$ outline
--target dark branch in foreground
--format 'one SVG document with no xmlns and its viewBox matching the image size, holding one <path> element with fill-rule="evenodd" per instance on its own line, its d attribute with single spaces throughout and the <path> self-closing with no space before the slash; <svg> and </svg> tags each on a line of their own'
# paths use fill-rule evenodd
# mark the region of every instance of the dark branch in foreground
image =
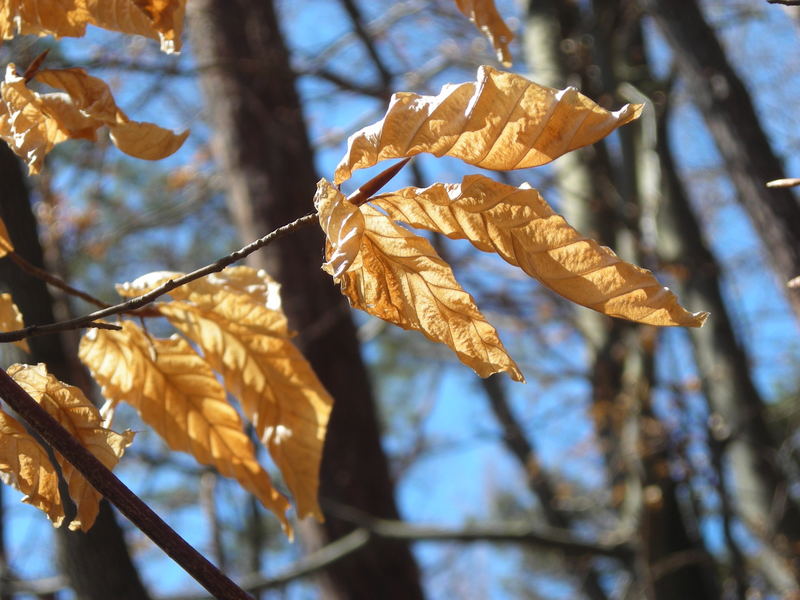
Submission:
<svg viewBox="0 0 800 600">
<path fill-rule="evenodd" d="M 215 597 L 233 600 L 252 600 L 252 598 L 182 538 L 148 506 L 126 486 L 92 454 L 73 437 L 41 406 L 16 383 L 4 370 L 0 369 L 0 396 L 15 411 L 55 450 L 65 457 L 90 483 L 93 487 L 110 501 L 137 527 L 150 538 Z"/>
</svg>

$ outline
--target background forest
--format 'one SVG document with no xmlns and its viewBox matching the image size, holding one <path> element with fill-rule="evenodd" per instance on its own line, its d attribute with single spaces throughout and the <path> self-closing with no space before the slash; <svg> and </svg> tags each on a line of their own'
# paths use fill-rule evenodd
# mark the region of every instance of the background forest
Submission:
<svg viewBox="0 0 800 600">
<path fill-rule="evenodd" d="M 433 234 L 430 240 L 499 331 L 528 381 L 524 386 L 498 375 L 481 380 L 441 346 L 350 309 L 320 270 L 324 243 L 318 231 L 299 231 L 247 259 L 281 281 L 283 301 L 299 346 L 335 400 L 321 472 L 320 502 L 326 522 L 298 524 L 298 543 L 287 543 L 276 520 L 235 483 L 169 449 L 128 410 L 120 409 L 116 422 L 140 433 L 115 472 L 195 546 L 257 598 L 472 598 L 706 599 L 800 598 L 800 290 L 786 284 L 800 273 L 800 204 L 791 187 L 766 188 L 767 181 L 800 174 L 800 119 L 794 109 L 800 89 L 800 8 L 745 0 L 520 0 L 495 3 L 516 37 L 510 47 L 514 72 L 551 87 L 575 86 L 610 111 L 630 102 L 647 104 L 643 117 L 599 142 L 538 169 L 490 174 L 508 184 L 530 183 L 580 231 L 657 273 L 689 310 L 712 313 L 703 329 L 657 328 L 616 320 L 566 302 L 534 281 L 468 245 Z M 436 94 L 444 83 L 473 81 L 478 64 L 498 65 L 493 48 L 450 0 L 294 0 L 189 0 L 186 42 L 180 56 L 163 56 L 154 41 L 91 29 L 82 40 L 18 37 L 0 48 L 3 59 L 24 66 L 49 47 L 48 67 L 81 66 L 110 83 L 118 102 L 133 117 L 192 132 L 181 151 L 159 163 L 136 161 L 108 145 L 71 141 L 54 149 L 41 176 L 27 177 L 15 155 L 0 147 L 0 213 L 20 254 L 101 299 L 116 302 L 113 284 L 156 270 L 190 271 L 312 210 L 315 182 L 332 174 L 350 133 L 381 118 L 393 91 Z M 0 598 L 203 599 L 203 591 L 143 535 L 105 506 L 89 534 L 57 530 L 4 485 L 0 516 Z M 47 288 L 0 259 L 0 287 L 11 292 L 30 324 L 87 312 L 88 305 Z M 32 357 L 4 344 L 1 364 L 43 361 L 64 380 L 97 393 L 76 356 L 78 333 L 31 338 Z M 421 155 L 398 175 L 398 185 L 426 186 L 477 171 L 461 162 Z M 357 185 L 379 172 L 378 166 L 353 177 Z"/>
</svg>

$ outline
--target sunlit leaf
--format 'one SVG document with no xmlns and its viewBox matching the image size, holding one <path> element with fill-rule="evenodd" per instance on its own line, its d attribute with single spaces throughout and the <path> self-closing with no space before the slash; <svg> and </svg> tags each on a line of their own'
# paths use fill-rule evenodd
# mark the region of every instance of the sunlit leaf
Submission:
<svg viewBox="0 0 800 600">
<path fill-rule="evenodd" d="M 161 45 L 161 50 L 166 53 L 178 52 L 181 48 L 181 36 L 184 20 L 186 0 L 85 0 L 91 19 L 91 23 L 103 28 L 158 39 Z"/>
<path fill-rule="evenodd" d="M 185 11 L 186 0 L 4 0 L 0 5 L 0 34 L 3 39 L 11 39 L 17 34 L 62 37 L 80 37 L 84 35 L 88 24 L 111 30 L 152 38 L 160 41 L 162 51 L 170 53 L 179 51 Z"/>
<path fill-rule="evenodd" d="M 414 227 L 440 232 L 452 239 L 468 239 L 477 249 L 498 254 L 567 299 L 608 315 L 659 326 L 701 326 L 708 313 L 690 313 L 680 306 L 675 295 L 657 281 L 651 272 L 621 260 L 610 250 L 583 236 L 574 229 L 545 202 L 537 191 L 528 187 L 515 187 L 502 184 L 480 175 L 466 176 L 461 184 L 436 184 L 427 188 L 407 188 L 373 198 L 373 203 L 388 213 L 391 218 L 407 223 Z"/>
<path fill-rule="evenodd" d="M 5 332 L 21 329 L 25 326 L 21 312 L 13 301 L 11 294 L 3 293 L 0 296 L 0 331 Z M 24 339 L 13 343 L 26 352 L 31 352 L 26 340 Z"/>
<path fill-rule="evenodd" d="M 125 321 L 122 330 L 90 330 L 81 340 L 79 355 L 101 387 L 105 397 L 129 403 L 136 408 L 141 416 L 166 442 L 171 449 L 190 453 L 198 462 L 215 467 L 222 474 L 235 479 L 278 516 L 288 534 L 290 527 L 285 515 L 289 503 L 274 488 L 267 474 L 257 461 L 252 443 L 243 430 L 243 424 L 237 412 L 226 400 L 225 393 L 207 363 L 178 335 L 168 339 L 153 339 L 133 323 Z"/>
<path fill-rule="evenodd" d="M 23 77 L 17 75 L 14 65 L 10 64 L 7 68 L 5 80 L 0 87 L 3 102 L 0 106 L 0 135 L 18 155 L 25 160 L 32 175 L 39 172 L 45 156 L 55 145 L 69 139 L 96 139 L 96 130 L 103 126 L 108 126 L 112 141 L 118 148 L 129 155 L 148 160 L 157 160 L 173 154 L 183 143 L 188 135 L 188 130 L 179 134 L 152 124 L 130 121 L 126 114 L 118 108 L 107 84 L 78 68 L 38 71 L 34 77 L 38 81 L 64 92 L 40 94 L 29 89 Z"/>
<path fill-rule="evenodd" d="M 59 527 L 65 517 L 58 485 L 58 476 L 45 450 L 25 429 L 17 420 L 0 410 L 0 478 L 5 483 L 14 487 L 24 494 L 23 501 L 45 512 L 55 527 Z"/>
<path fill-rule="evenodd" d="M 538 85 L 516 74 L 496 70 L 487 66 L 480 66 L 476 82 L 445 85 L 438 96 L 423 96 L 406 92 L 393 94 L 385 118 L 349 136 L 347 152 L 335 171 L 335 183 L 339 184 L 349 178 L 354 170 L 371 166 L 384 159 L 400 158 L 425 153 L 453 156 L 479 167 L 502 170 L 533 167 L 547 163 L 569 151 L 598 141 L 615 129 L 638 117 L 641 111 L 641 105 L 627 105 L 615 112 L 608 112 L 573 88 L 558 90 Z"/>
<path fill-rule="evenodd" d="M 240 400 L 246 415 L 252 422 L 296 499 L 298 515 L 322 517 L 317 498 L 319 468 L 332 399 L 317 378 L 310 365 L 292 342 L 286 318 L 281 308 L 279 286 L 263 272 L 242 266 L 229 268 L 181 287 L 170 293 L 177 300 L 156 305 L 172 324 L 198 345 L 213 368 L 223 374 L 225 387 Z M 123 296 L 139 295 L 180 274 L 154 273 L 117 288 Z"/>
<path fill-rule="evenodd" d="M 483 377 L 506 371 L 514 380 L 522 381 L 523 377 L 501 342 L 496 331 L 479 311 L 473 299 L 457 282 L 449 265 L 441 259 L 427 240 L 406 230 L 369 205 L 360 207 L 365 229 L 358 236 L 361 241 L 360 251 L 349 267 L 338 279 L 343 293 L 354 307 L 406 329 L 420 331 L 433 341 L 446 344 L 455 352 L 459 359 Z M 346 202 L 345 197 L 323 179 L 318 184 L 317 201 L 337 195 L 339 202 Z"/>
<path fill-rule="evenodd" d="M 506 66 L 510 66 L 512 62 L 508 47 L 514 36 L 499 14 L 493 0 L 455 0 L 457 7 L 466 16 L 483 32 L 492 44 L 497 54 L 498 59 Z"/>
<path fill-rule="evenodd" d="M 360 250 L 365 225 L 364 218 L 358 207 L 351 203 L 342 201 L 342 193 L 332 186 L 320 184 L 314 200 L 321 226 L 331 248 L 326 252 L 327 260 L 322 268 L 336 279 L 351 266 Z"/>
<path fill-rule="evenodd" d="M 47 372 L 45 365 L 41 363 L 35 366 L 25 365 L 12 365 L 8 370 L 9 375 L 77 440 L 109 469 L 113 469 L 127 448 L 133 441 L 134 433 L 130 431 L 119 434 L 104 427 L 98 410 L 85 396 L 80 389 L 61 382 Z M 93 525 L 98 513 L 101 496 L 82 475 L 57 452 L 56 457 L 69 490 L 69 494 L 77 507 L 77 515 L 69 525 L 69 529 L 86 531 Z"/>
<path fill-rule="evenodd" d="M 171 291 L 174 301 L 155 305 L 176 327 L 201 348 L 210 365 L 223 375 L 226 389 L 239 399 L 246 415 L 254 425 L 257 433 L 268 449 L 296 500 L 298 516 L 322 517 L 317 498 L 319 468 L 332 399 L 317 378 L 310 365 L 292 342 L 286 317 L 281 308 L 279 285 L 263 272 L 242 266 L 226 269 Z M 175 272 L 153 272 L 116 288 L 123 297 L 135 297 L 153 290 L 167 281 L 183 275 Z"/>
</svg>

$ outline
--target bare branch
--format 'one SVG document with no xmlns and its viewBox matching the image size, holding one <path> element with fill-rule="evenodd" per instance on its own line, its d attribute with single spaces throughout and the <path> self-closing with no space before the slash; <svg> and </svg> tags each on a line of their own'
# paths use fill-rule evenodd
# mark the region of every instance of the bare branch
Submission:
<svg viewBox="0 0 800 600">
<path fill-rule="evenodd" d="M 23 270 L 35 277 L 40 279 L 53 286 L 69 294 L 82 299 L 89 303 L 102 308 L 108 308 L 108 304 L 86 293 L 71 286 L 59 278 L 40 268 L 27 261 L 27 260 L 16 252 L 12 250 L 7 253 L 8 257 Z"/>
<path fill-rule="evenodd" d="M 284 226 L 212 263 L 176 279 L 167 282 L 146 294 L 80 317 L 51 324 L 30 326 L 22 329 L 0 334 L 0 343 L 17 341 L 25 338 L 97 325 L 95 321 L 115 315 L 132 312 L 148 304 L 177 288 L 212 273 L 217 272 L 290 233 L 318 221 L 316 213 L 310 213 Z"/>
</svg>

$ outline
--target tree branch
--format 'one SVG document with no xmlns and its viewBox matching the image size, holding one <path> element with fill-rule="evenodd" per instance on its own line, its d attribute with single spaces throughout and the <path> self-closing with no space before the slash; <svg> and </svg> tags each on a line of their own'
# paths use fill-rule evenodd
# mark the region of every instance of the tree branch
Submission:
<svg viewBox="0 0 800 600">
<path fill-rule="evenodd" d="M 74 438 L 3 370 L 0 370 L 0 396 L 49 444 L 72 464 L 89 482 L 93 487 L 113 504 L 135 525 L 150 538 L 215 597 L 233 600 L 252 600 L 252 598 L 182 538 L 93 455 Z"/>
<path fill-rule="evenodd" d="M 357 523 L 359 527 L 343 537 L 306 556 L 276 576 L 269 577 L 259 574 L 252 575 L 242 580 L 242 587 L 253 592 L 281 587 L 295 580 L 312 575 L 330 567 L 378 539 L 417 542 L 473 543 L 480 542 L 511 543 L 531 545 L 550 550 L 557 550 L 571 556 L 597 555 L 626 560 L 630 558 L 632 550 L 627 541 L 607 542 L 588 542 L 576 538 L 568 532 L 556 529 L 539 529 L 526 522 L 507 522 L 452 528 L 411 524 L 403 521 L 373 518 L 349 507 L 336 507 L 337 517 Z M 169 596 L 166 600 L 208 600 L 203 596 L 199 595 Z"/>
<path fill-rule="evenodd" d="M 7 253 L 8 257 L 23 270 L 51 285 L 69 294 L 82 299 L 87 302 L 101 308 L 108 308 L 108 304 L 94 297 L 89 294 L 71 286 L 61 279 L 38 267 L 29 262 L 23 257 L 13 250 Z"/>
<path fill-rule="evenodd" d="M 134 311 L 179 287 L 212 273 L 217 272 L 290 233 L 318 221 L 316 213 L 310 213 L 273 231 L 265 236 L 214 262 L 180 277 L 169 281 L 148 293 L 143 295 L 80 317 L 46 325 L 33 325 L 22 329 L 0 334 L 0 343 L 17 341 L 25 338 L 52 333 L 88 327 L 99 326 L 95 321 L 111 316 Z"/>
</svg>

